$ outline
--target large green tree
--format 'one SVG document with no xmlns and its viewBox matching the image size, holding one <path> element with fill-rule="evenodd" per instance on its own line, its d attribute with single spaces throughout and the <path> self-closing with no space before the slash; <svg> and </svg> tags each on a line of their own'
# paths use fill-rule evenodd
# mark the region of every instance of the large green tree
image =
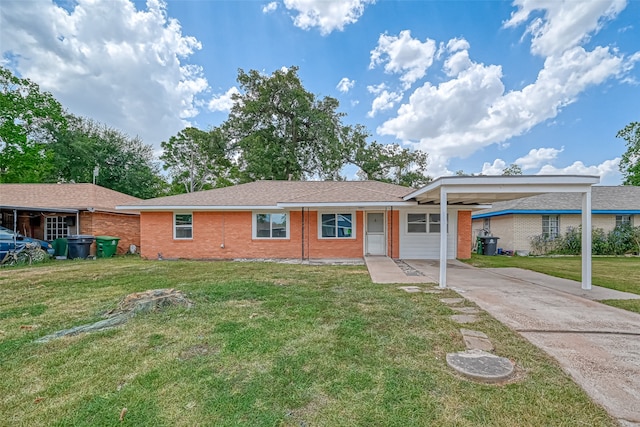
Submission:
<svg viewBox="0 0 640 427">
<path fill-rule="evenodd" d="M 624 139 L 626 142 L 627 150 L 623 155 L 619 165 L 619 168 L 624 178 L 623 185 L 629 185 L 640 186 L 640 122 L 632 122 L 617 133 L 616 137 Z"/>
<path fill-rule="evenodd" d="M 340 103 L 330 96 L 319 99 L 304 88 L 297 72 L 297 67 L 274 71 L 270 76 L 254 70 L 247 72 L 239 69 L 238 80 L 242 93 L 234 95 L 234 105 L 223 127 L 228 139 L 236 146 L 240 181 L 246 182 L 261 179 L 291 179 L 298 180 L 311 178 L 332 179 L 338 178 L 345 159 L 344 147 L 340 136 L 342 114 L 336 111 Z"/>
<path fill-rule="evenodd" d="M 47 145 L 52 139 L 52 132 L 65 129 L 66 122 L 62 107 L 58 101 L 48 92 L 42 92 L 37 84 L 27 79 L 19 78 L 6 68 L 0 67 L 0 182 L 40 182 L 49 171 L 52 166 Z"/>
<path fill-rule="evenodd" d="M 361 179 L 382 181 L 412 187 L 419 187 L 431 182 L 431 177 L 427 175 L 428 155 L 424 151 L 404 148 L 397 144 L 381 144 L 375 141 L 367 142 L 369 136 L 363 126 L 357 126 L 343 127 L 343 139 L 349 155 L 345 161 L 360 168 L 357 174 Z"/>
<path fill-rule="evenodd" d="M 89 119 L 69 116 L 69 127 L 55 133 L 55 138 L 47 147 L 51 154 L 53 167 L 48 177 L 49 182 L 93 182 L 94 169 L 98 171 L 95 184 L 140 198 L 151 198 L 161 195 L 168 185 L 160 173 L 160 167 L 155 159 L 152 147 L 136 137 L 132 138 L 117 130 Z"/>
<path fill-rule="evenodd" d="M 230 159 L 231 150 L 220 128 L 214 128 L 208 131 L 203 131 L 193 127 L 188 127 L 172 137 L 166 142 L 162 142 L 163 154 L 159 157 L 164 163 L 164 169 L 169 170 L 172 181 L 172 192 L 177 193 L 192 192 L 231 185 L 235 168 Z"/>
</svg>

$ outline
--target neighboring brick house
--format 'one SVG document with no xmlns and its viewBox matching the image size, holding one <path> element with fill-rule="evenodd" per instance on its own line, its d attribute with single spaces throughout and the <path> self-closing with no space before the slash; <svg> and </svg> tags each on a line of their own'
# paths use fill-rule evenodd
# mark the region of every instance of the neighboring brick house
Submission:
<svg viewBox="0 0 640 427">
<path fill-rule="evenodd" d="M 82 183 L 80 184 L 0 184 L 0 224 L 12 230 L 14 222 L 14 212 L 17 213 L 17 227 L 19 232 L 27 236 L 49 241 L 74 234 L 105 235 L 120 237 L 118 253 L 127 252 L 131 244 L 140 247 L 140 217 L 137 212 L 116 210 L 117 205 L 139 203 L 141 199 L 92 184 Z M 95 242 L 91 250 L 95 254 Z"/>
<path fill-rule="evenodd" d="M 499 238 L 498 247 L 509 251 L 530 252 L 531 248 L 530 242 L 533 237 L 543 235 L 554 237 L 565 233 L 569 227 L 579 227 L 581 223 L 581 199 L 578 193 L 549 193 L 508 201 L 494 203 L 490 209 L 478 211 L 473 214 L 473 229 L 474 237 L 484 230 Z M 607 232 L 613 229 L 617 224 L 628 223 L 640 226 L 640 187 L 630 186 L 593 186 L 592 191 L 592 229 L 600 228 Z"/>
<path fill-rule="evenodd" d="M 417 201 L 403 199 L 414 189 L 375 181 L 258 181 L 230 187 L 141 201 L 135 204 L 122 205 L 119 209 L 138 210 L 141 216 L 141 256 L 148 259 L 163 258 L 218 259 L 249 258 L 361 258 L 366 255 L 384 255 L 394 258 L 423 258 L 438 259 L 440 251 L 440 207 L 436 205 L 421 205 Z M 451 206 L 448 216 L 448 258 L 469 258 L 471 254 L 471 211 L 474 206 Z"/>
</svg>

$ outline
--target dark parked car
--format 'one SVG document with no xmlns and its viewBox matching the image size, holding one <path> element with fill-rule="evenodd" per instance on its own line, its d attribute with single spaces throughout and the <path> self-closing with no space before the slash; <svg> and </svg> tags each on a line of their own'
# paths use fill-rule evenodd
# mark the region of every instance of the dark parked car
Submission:
<svg viewBox="0 0 640 427">
<path fill-rule="evenodd" d="M 15 242 L 17 244 L 34 242 L 38 243 L 43 250 L 47 252 L 50 256 L 54 256 L 54 250 L 51 244 L 45 241 L 24 236 L 19 233 L 16 233 L 14 244 L 14 234 L 13 230 L 0 226 L 0 260 L 4 259 L 8 251 L 15 249 Z"/>
</svg>

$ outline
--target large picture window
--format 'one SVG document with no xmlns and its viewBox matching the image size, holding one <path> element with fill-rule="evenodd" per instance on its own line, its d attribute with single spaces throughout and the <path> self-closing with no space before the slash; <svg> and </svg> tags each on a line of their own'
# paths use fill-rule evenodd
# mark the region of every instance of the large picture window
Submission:
<svg viewBox="0 0 640 427">
<path fill-rule="evenodd" d="M 321 216 L 321 238 L 351 238 L 355 237 L 353 230 L 353 214 L 349 213 L 323 213 Z"/>
<path fill-rule="evenodd" d="M 254 238 L 277 239 L 283 239 L 288 238 L 288 228 L 287 213 L 256 213 L 254 216 Z"/>
<path fill-rule="evenodd" d="M 427 214 L 423 213 L 407 213 L 407 233 L 427 233 Z"/>
<path fill-rule="evenodd" d="M 193 215 L 189 213 L 190 214 L 180 213 L 181 214 L 176 213 L 174 216 L 174 239 L 193 239 Z"/>
<path fill-rule="evenodd" d="M 544 237 L 551 238 L 555 238 L 559 236 L 559 215 L 542 215 L 542 233 Z"/>
</svg>

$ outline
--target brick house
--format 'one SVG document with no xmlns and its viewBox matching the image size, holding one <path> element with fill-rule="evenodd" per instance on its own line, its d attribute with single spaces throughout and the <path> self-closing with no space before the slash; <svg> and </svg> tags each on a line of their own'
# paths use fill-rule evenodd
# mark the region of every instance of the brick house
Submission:
<svg viewBox="0 0 640 427">
<path fill-rule="evenodd" d="M 141 255 L 145 258 L 231 259 L 236 258 L 296 258 L 304 260 L 318 258 L 361 258 L 366 255 L 385 255 L 395 258 L 438 258 L 440 245 L 440 211 L 437 205 L 421 205 L 414 200 L 405 200 L 404 196 L 415 190 L 410 188 L 376 181 L 258 181 L 229 187 L 141 201 L 134 205 L 126 205 L 119 208 L 139 211 L 141 220 Z M 469 258 L 471 251 L 471 206 L 452 207 L 448 215 L 448 258 Z"/>
<path fill-rule="evenodd" d="M 474 236 L 486 229 L 494 236 L 499 237 L 498 246 L 504 250 L 524 252 L 531 251 L 530 241 L 532 237 L 542 235 L 553 237 L 564 234 L 570 227 L 576 228 L 581 225 L 581 201 L 578 193 L 549 193 L 513 200 L 494 203 L 490 209 L 477 211 L 472 215 Z M 633 225 L 640 225 L 640 187 L 630 186 L 593 186 L 592 191 L 592 228 L 599 228 L 607 232 L 613 230 L 617 225 L 625 223 Z"/>
<path fill-rule="evenodd" d="M 0 184 L 0 225 L 13 229 L 15 215 L 17 215 L 17 230 L 24 235 L 48 241 L 74 234 L 103 235 L 121 237 L 117 253 L 123 253 L 129 250 L 130 244 L 140 247 L 140 217 L 139 212 L 115 209 L 117 205 L 139 203 L 141 199 L 92 184 L 82 183 L 80 184 Z M 95 254 L 95 242 L 90 250 Z"/>
<path fill-rule="evenodd" d="M 521 198 L 533 194 L 572 192 L 582 198 L 582 219 L 587 224 L 591 225 L 591 186 L 599 182 L 599 176 L 518 176 L 442 177 L 419 189 L 372 181 L 260 181 L 223 188 L 146 200 L 133 204 L 118 205 L 117 209 L 140 212 L 141 254 L 143 258 L 223 259 L 244 258 L 295 258 L 303 260 L 318 258 L 360 258 L 374 255 L 408 259 L 439 259 L 439 286 L 446 287 L 447 259 L 471 257 L 472 244 L 472 211 L 486 208 L 491 203 Z M 582 289 L 591 289 L 591 234 L 583 238 Z"/>
</svg>

